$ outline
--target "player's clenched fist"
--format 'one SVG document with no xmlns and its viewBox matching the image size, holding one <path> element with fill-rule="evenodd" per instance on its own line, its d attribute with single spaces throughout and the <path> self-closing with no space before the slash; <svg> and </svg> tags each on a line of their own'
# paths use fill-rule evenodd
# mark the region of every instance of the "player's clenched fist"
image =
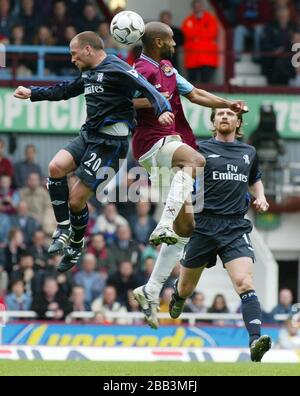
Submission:
<svg viewBox="0 0 300 396">
<path fill-rule="evenodd" d="M 27 99 L 31 97 L 31 90 L 25 87 L 21 86 L 20 86 L 15 90 L 14 95 L 14 97 L 21 99 Z"/>
<path fill-rule="evenodd" d="M 269 207 L 269 205 L 265 198 L 257 198 L 253 203 L 254 206 L 256 210 L 260 212 L 264 212 L 268 211 Z"/>
<path fill-rule="evenodd" d="M 169 126 L 173 123 L 174 119 L 174 114 L 170 112 L 164 112 L 163 115 L 162 113 L 158 119 L 158 122 L 163 126 Z"/>
</svg>

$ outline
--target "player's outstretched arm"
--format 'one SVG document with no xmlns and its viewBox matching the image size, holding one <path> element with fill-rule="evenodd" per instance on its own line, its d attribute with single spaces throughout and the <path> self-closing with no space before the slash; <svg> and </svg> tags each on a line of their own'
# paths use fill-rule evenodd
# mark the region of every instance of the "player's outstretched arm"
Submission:
<svg viewBox="0 0 300 396">
<path fill-rule="evenodd" d="M 31 89 L 27 88 L 23 86 L 19 86 L 14 92 L 14 97 L 18 98 L 19 99 L 29 99 L 31 96 Z"/>
<path fill-rule="evenodd" d="M 72 97 L 78 96 L 84 92 L 84 84 L 81 76 L 71 81 L 65 81 L 61 83 L 51 86 L 46 87 L 36 86 L 32 86 L 28 88 L 20 86 L 15 90 L 14 95 L 16 98 L 23 99 L 29 99 L 34 102 L 35 101 L 39 101 L 46 100 L 53 101 L 66 100 Z"/>
<path fill-rule="evenodd" d="M 247 107 L 243 101 L 232 101 L 219 97 L 204 90 L 196 88 L 194 88 L 191 92 L 184 96 L 188 99 L 193 103 L 203 106 L 213 108 L 229 108 L 237 113 L 249 111 Z"/>
</svg>

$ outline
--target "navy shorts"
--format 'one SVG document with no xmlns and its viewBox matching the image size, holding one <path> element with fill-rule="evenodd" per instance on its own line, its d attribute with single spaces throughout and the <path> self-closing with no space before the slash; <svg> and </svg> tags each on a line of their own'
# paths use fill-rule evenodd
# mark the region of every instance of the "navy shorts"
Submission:
<svg viewBox="0 0 300 396">
<path fill-rule="evenodd" d="M 91 188 L 95 192 L 100 184 L 108 179 L 109 170 L 113 170 L 115 174 L 119 171 L 120 161 L 126 158 L 129 145 L 127 137 L 111 137 L 113 136 L 103 137 L 99 136 L 96 142 L 90 141 L 86 142 L 84 138 L 80 135 L 63 148 L 66 150 L 72 155 L 77 166 L 76 174 L 82 182 Z"/>
<path fill-rule="evenodd" d="M 223 262 L 223 266 L 227 263 L 235 259 L 243 257 L 250 257 L 254 262 L 255 258 L 254 252 L 249 235 L 252 230 L 252 223 L 248 220 L 241 217 L 234 217 L 211 215 L 201 215 L 201 220 L 197 219 L 196 226 L 191 238 L 185 248 L 184 254 L 180 264 L 187 268 L 199 268 L 205 265 L 209 268 L 216 265 L 218 255 Z"/>
</svg>

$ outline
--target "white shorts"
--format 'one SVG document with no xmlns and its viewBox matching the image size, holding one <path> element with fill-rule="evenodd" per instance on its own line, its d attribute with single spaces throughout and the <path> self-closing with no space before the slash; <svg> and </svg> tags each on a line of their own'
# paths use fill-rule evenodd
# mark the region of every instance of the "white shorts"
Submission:
<svg viewBox="0 0 300 396">
<path fill-rule="evenodd" d="M 159 140 L 149 151 L 139 158 L 140 165 L 144 167 L 147 171 L 149 173 L 152 187 L 158 190 L 159 195 L 161 199 L 165 202 L 168 195 L 171 183 L 175 173 L 172 169 L 172 159 L 175 152 L 178 148 L 186 144 L 182 142 L 180 135 L 171 135 L 166 137 Z"/>
</svg>

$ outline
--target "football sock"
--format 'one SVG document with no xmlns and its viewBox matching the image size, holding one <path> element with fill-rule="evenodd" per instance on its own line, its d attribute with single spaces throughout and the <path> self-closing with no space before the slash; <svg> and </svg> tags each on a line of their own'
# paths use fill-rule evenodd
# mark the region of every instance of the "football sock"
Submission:
<svg viewBox="0 0 300 396">
<path fill-rule="evenodd" d="M 51 201 L 57 223 L 59 228 L 64 229 L 70 229 L 70 220 L 68 200 L 69 200 L 69 189 L 67 181 L 67 177 L 59 178 L 55 178 L 49 177 L 47 183 L 48 188 Z"/>
<path fill-rule="evenodd" d="M 149 280 L 146 285 L 146 291 L 153 299 L 158 300 L 162 287 L 170 275 L 173 269 L 182 257 L 185 245 L 188 243 L 189 239 L 190 238 L 180 237 L 177 243 L 173 245 L 162 244 L 160 251 L 153 270 Z"/>
<path fill-rule="evenodd" d="M 242 313 L 244 322 L 249 335 L 249 345 L 251 345 L 254 340 L 259 338 L 261 334 L 261 322 L 262 318 L 260 304 L 257 297 L 255 290 L 250 290 L 241 294 L 240 293 L 240 297 L 242 302 Z"/>
<path fill-rule="evenodd" d="M 81 212 L 77 213 L 74 213 L 71 209 L 71 224 L 72 230 L 74 233 L 74 235 L 71 240 L 70 246 L 73 247 L 77 248 L 81 246 L 82 244 L 85 232 L 88 223 L 89 217 L 89 213 L 87 205 Z"/>
<path fill-rule="evenodd" d="M 168 195 L 162 215 L 159 223 L 167 225 L 173 228 L 173 223 L 177 217 L 184 203 L 188 198 L 193 191 L 194 179 L 187 173 L 180 169 L 175 175 L 172 181 Z"/>
</svg>

